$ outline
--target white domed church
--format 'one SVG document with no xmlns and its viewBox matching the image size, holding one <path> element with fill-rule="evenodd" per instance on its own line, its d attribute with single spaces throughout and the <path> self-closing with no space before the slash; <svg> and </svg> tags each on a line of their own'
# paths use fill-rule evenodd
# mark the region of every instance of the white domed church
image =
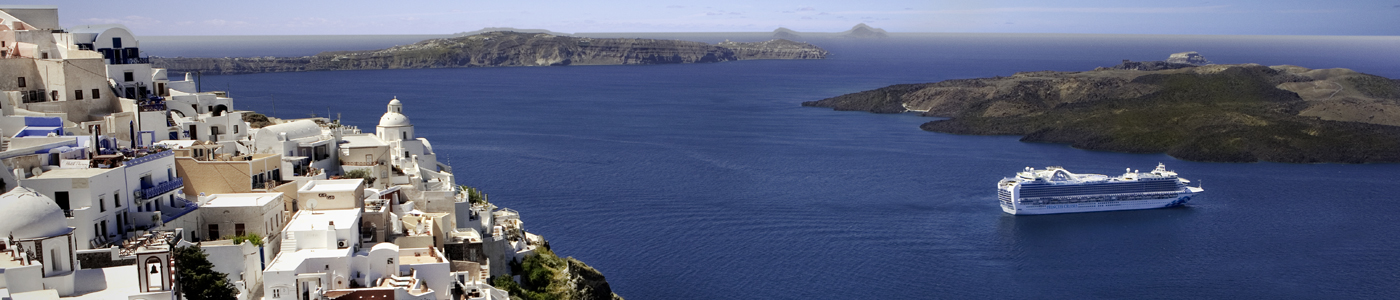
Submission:
<svg viewBox="0 0 1400 300">
<path fill-rule="evenodd" d="M 53 288 L 61 296 L 74 295 L 74 275 L 77 269 L 75 249 L 74 228 L 68 226 L 64 211 L 50 198 L 28 188 L 17 187 L 0 195 L 0 210 L 6 213 L 0 220 L 0 234 L 4 234 L 3 252 L 6 256 L 0 256 L 0 270 L 3 274 L 0 288 L 7 288 L 10 295 Z"/>
<path fill-rule="evenodd" d="M 385 141 L 396 141 L 409 140 L 413 138 L 413 126 L 406 116 L 402 114 L 402 102 L 395 97 L 389 102 L 387 111 L 381 118 L 377 128 L 376 135 L 381 139 Z"/>
<path fill-rule="evenodd" d="M 385 112 L 376 128 L 375 136 L 390 145 L 393 165 L 400 167 L 405 175 L 409 177 L 409 183 L 419 190 L 424 191 L 450 190 L 455 187 L 451 172 L 450 167 L 437 161 L 436 155 L 427 139 L 419 138 L 414 135 L 414 127 L 407 117 L 403 113 L 403 102 L 394 97 L 389 103 Z"/>
</svg>

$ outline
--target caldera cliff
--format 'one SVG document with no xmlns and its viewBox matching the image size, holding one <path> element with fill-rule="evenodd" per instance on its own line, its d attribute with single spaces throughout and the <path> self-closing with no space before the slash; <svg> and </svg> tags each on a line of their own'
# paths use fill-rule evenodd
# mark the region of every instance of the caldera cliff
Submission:
<svg viewBox="0 0 1400 300">
<path fill-rule="evenodd" d="M 947 118 L 922 124 L 922 130 L 957 134 L 1018 135 L 1026 142 L 1066 143 L 1081 149 L 1139 153 L 1166 153 L 1177 158 L 1196 161 L 1235 162 L 1268 161 L 1302 163 L 1332 162 L 1349 163 L 1400 162 L 1400 81 L 1343 69 L 1310 69 L 1293 66 L 1264 66 L 1252 64 L 1199 66 L 1162 62 L 1142 63 L 1126 62 L 1122 65 L 1083 72 L 1025 72 L 1006 77 L 963 79 L 921 84 L 902 84 L 805 103 L 801 105 L 882 113 L 921 112 L 925 116 Z"/>
<path fill-rule="evenodd" d="M 825 50 L 809 44 L 778 39 L 754 43 L 725 42 L 716 45 L 699 42 L 672 40 L 618 38 L 587 38 L 555 35 L 546 33 L 523 33 L 499 31 L 460 37 L 426 40 L 414 44 L 369 51 L 324 52 L 313 56 L 293 57 L 205 58 L 178 58 L 152 57 L 152 63 L 155 67 L 168 69 L 171 73 L 200 71 L 206 74 L 230 74 L 329 70 L 394 69 L 471 67 L 521 66 L 610 65 L 697 63 L 760 59 L 822 59 L 828 54 Z"/>
</svg>

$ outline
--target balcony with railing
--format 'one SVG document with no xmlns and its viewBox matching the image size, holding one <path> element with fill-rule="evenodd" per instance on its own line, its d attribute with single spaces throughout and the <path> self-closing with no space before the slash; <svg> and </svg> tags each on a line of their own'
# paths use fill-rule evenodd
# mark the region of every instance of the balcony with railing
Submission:
<svg viewBox="0 0 1400 300">
<path fill-rule="evenodd" d="M 173 151 L 162 151 L 158 152 L 152 153 L 137 157 L 132 159 L 124 163 L 128 166 L 133 166 L 152 161 L 160 159 L 166 157 L 175 155 Z"/>
<path fill-rule="evenodd" d="M 156 96 L 146 95 L 145 100 L 139 101 L 138 105 L 141 112 L 166 111 L 166 104 L 163 97 Z"/>
<path fill-rule="evenodd" d="M 349 161 L 341 160 L 341 164 L 345 166 L 375 166 L 379 165 L 384 164 L 384 161 L 361 162 L 359 161 Z"/>
<path fill-rule="evenodd" d="M 142 195 L 140 196 L 142 200 L 148 200 L 156 198 L 166 193 L 179 188 L 183 187 L 183 178 L 177 177 L 169 181 L 163 182 L 150 187 L 142 187 Z"/>
<path fill-rule="evenodd" d="M 190 201 L 183 197 L 176 197 L 175 200 L 181 206 L 177 207 L 171 207 L 171 209 L 163 210 L 160 215 L 163 223 L 168 223 L 184 215 L 194 211 L 198 208 L 198 204 Z"/>
</svg>

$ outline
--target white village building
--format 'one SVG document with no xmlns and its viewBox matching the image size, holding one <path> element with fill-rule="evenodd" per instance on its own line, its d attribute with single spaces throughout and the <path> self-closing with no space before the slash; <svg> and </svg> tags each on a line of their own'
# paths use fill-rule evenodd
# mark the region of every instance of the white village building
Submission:
<svg viewBox="0 0 1400 300">
<path fill-rule="evenodd" d="M 5 288 L 8 295 L 13 295 L 52 289 L 58 296 L 66 296 L 83 291 L 75 284 L 78 267 L 75 254 L 77 242 L 73 235 L 74 228 L 67 226 L 63 210 L 50 199 L 31 189 L 18 187 L 0 195 L 0 211 L 7 211 L 7 216 L 0 219 L 0 231 L 5 231 L 4 256 L 0 256 L 1 288 Z"/>
<path fill-rule="evenodd" d="M 441 163 L 428 140 L 417 137 L 399 99 L 391 99 L 373 134 L 326 119 L 292 121 L 254 129 L 226 92 L 202 92 L 191 75 L 171 82 L 164 69 L 152 68 L 131 31 L 122 25 L 91 25 L 60 29 L 55 6 L 0 6 L 0 76 L 0 189 L 22 186 L 0 196 L 0 210 L 25 212 L 22 218 L 0 218 L 0 229 L 14 232 L 4 243 L 8 263 L 0 260 L 0 298 L 173 299 L 176 283 L 171 275 L 170 245 L 202 240 L 211 262 L 236 285 L 239 299 L 307 299 L 334 298 L 451 299 L 456 289 L 468 299 L 506 299 L 506 293 L 489 285 L 490 274 L 508 274 L 507 262 L 532 254 L 543 239 L 523 231 L 517 213 L 488 206 L 471 206 L 456 185 L 451 167 Z M 226 237 L 260 234 L 260 241 L 236 243 Z M 359 179 L 325 180 L 353 172 Z M 85 262 L 103 269 L 82 269 Z"/>
</svg>

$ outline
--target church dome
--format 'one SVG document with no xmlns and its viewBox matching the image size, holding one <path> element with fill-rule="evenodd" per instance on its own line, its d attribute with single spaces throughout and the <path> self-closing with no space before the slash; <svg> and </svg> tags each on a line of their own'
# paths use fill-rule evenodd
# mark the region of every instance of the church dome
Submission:
<svg viewBox="0 0 1400 300">
<path fill-rule="evenodd" d="M 382 116 L 378 125 L 380 127 L 392 127 L 411 126 L 411 124 L 406 116 L 402 115 L 402 104 L 398 99 L 394 98 L 388 105 L 387 112 Z"/>
<path fill-rule="evenodd" d="M 400 113 L 388 112 L 390 113 L 386 113 L 382 116 L 378 126 L 383 127 L 389 127 L 410 126 L 411 124 L 406 116 Z"/>
<path fill-rule="evenodd" d="M 22 187 L 17 187 L 10 191 L 0 195 L 0 211 L 4 211 L 6 216 L 0 219 L 0 235 L 7 236 L 12 236 L 17 239 L 50 237 L 69 233 L 73 229 L 67 226 L 67 221 L 61 208 L 50 198 L 28 188 Z"/>
</svg>

